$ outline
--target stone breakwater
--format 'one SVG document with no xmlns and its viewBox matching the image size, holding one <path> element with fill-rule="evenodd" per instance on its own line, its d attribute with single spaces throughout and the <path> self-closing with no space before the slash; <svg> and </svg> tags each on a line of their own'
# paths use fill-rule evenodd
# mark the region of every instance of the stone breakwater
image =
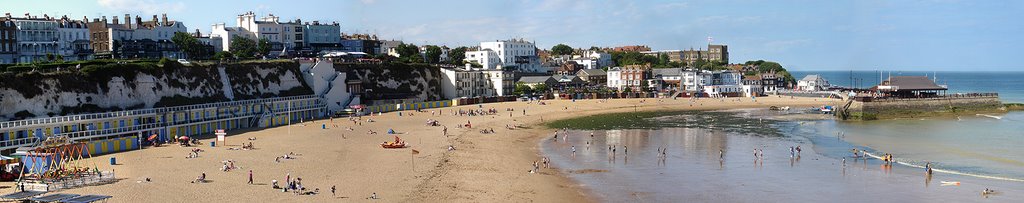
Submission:
<svg viewBox="0 0 1024 203">
<path fill-rule="evenodd" d="M 1005 107 L 997 96 L 988 96 L 984 97 L 950 97 L 934 98 L 912 99 L 897 99 L 862 101 L 854 101 L 850 106 L 848 120 L 865 120 L 888 119 L 912 118 L 953 115 L 958 115 L 962 113 L 985 112 L 1003 112 L 1007 111 Z"/>
</svg>

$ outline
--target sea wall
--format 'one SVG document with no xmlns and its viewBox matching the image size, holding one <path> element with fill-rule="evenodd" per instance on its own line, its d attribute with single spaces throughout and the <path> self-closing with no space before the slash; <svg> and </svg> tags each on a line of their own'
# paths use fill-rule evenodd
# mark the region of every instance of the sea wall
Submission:
<svg viewBox="0 0 1024 203">
<path fill-rule="evenodd" d="M 971 97 L 969 98 L 916 99 L 886 100 L 864 101 L 855 101 L 850 105 L 849 112 L 849 120 L 872 120 L 881 119 L 912 118 L 947 115 L 955 115 L 961 113 L 984 112 L 997 112 L 1006 111 L 1006 109 L 998 97 Z"/>
<path fill-rule="evenodd" d="M 37 72 L 26 72 L 18 73 L 8 72 L 0 73 L 0 121 L 123 110 L 185 105 L 282 96 L 307 95 L 312 94 L 310 87 L 302 81 L 297 62 L 285 60 L 202 65 L 194 63 L 190 65 L 181 65 L 176 62 L 154 63 L 119 63 L 95 64 L 77 68 L 65 68 L 60 71 L 43 73 Z"/>
</svg>

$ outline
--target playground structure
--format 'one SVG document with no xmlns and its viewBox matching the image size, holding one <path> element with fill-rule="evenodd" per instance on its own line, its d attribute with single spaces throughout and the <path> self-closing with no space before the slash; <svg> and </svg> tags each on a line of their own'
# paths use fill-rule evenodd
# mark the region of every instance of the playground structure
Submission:
<svg viewBox="0 0 1024 203">
<path fill-rule="evenodd" d="M 54 191 L 71 188 L 113 182 L 115 178 L 113 173 L 100 171 L 94 163 L 86 163 L 85 159 L 92 157 L 86 142 L 73 142 L 65 136 L 53 136 L 39 143 L 34 149 L 26 151 L 22 161 L 22 167 L 17 186 L 27 191 Z"/>
</svg>

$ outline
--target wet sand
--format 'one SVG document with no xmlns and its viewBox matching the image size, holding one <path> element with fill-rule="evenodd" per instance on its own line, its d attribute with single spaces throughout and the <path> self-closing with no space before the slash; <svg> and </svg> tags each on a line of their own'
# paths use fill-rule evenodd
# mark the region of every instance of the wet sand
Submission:
<svg viewBox="0 0 1024 203">
<path fill-rule="evenodd" d="M 797 136 L 784 136 L 780 137 L 737 134 L 716 130 L 689 128 L 668 128 L 652 130 L 643 129 L 627 130 L 570 130 L 568 139 L 548 139 L 540 141 L 545 154 L 552 158 L 554 165 L 565 171 L 594 171 L 590 173 L 568 173 L 591 191 L 599 200 L 609 202 L 675 202 L 681 200 L 699 202 L 921 202 L 929 201 L 946 202 L 1013 202 L 1024 198 L 1024 192 L 1019 182 L 998 181 L 950 174 L 937 173 L 928 178 L 921 169 L 896 165 L 888 167 L 877 159 L 856 159 L 848 156 L 845 167 L 841 159 L 819 154 L 807 139 Z M 979 193 L 986 188 L 993 188 L 1001 193 L 984 197 Z M 788 149 L 799 145 L 804 150 L 792 158 Z M 659 148 L 666 148 L 667 158 L 661 159 L 658 154 Z M 755 158 L 754 148 L 763 150 L 763 158 Z M 943 186 L 943 181 L 958 181 L 960 185 Z M 574 156 L 570 150 L 574 145 L 578 151 Z M 724 157 L 720 159 L 719 150 L 723 151 Z M 609 145 L 614 146 L 615 151 L 609 150 Z"/>
<path fill-rule="evenodd" d="M 820 106 L 827 101 L 810 98 L 776 98 L 764 97 L 755 102 L 743 98 L 738 101 L 700 100 L 692 106 L 685 100 L 633 99 L 571 101 L 567 100 L 545 101 L 547 105 L 523 102 L 483 104 L 484 109 L 495 108 L 499 113 L 489 116 L 452 116 L 452 111 L 477 109 L 477 105 L 430 109 L 420 112 L 404 111 L 401 117 L 396 111 L 378 116 L 364 116 L 360 126 L 346 119 L 322 120 L 260 130 L 228 132 L 227 145 L 195 147 L 206 151 L 193 160 L 184 158 L 192 148 L 170 145 L 95 157 L 87 160 L 85 164 L 97 166 L 103 170 L 114 170 L 121 180 L 117 183 L 65 190 L 60 193 L 113 195 L 109 202 L 185 202 L 190 201 L 213 202 L 333 202 L 337 201 L 430 202 L 584 202 L 599 200 L 560 169 L 546 169 L 534 174 L 527 173 L 533 161 L 540 160 L 539 141 L 550 136 L 551 130 L 543 129 L 542 123 L 549 120 L 602 113 L 654 110 L 721 109 L 778 106 Z M 270 180 L 278 180 L 282 186 L 288 173 L 293 178 L 301 177 L 305 188 L 320 188 L 320 194 L 309 196 L 282 192 L 271 188 Z M 394 139 L 385 132 L 391 127 L 412 147 L 401 149 L 381 149 L 379 143 Z M 223 160 L 234 160 L 239 169 L 229 172 L 219 172 Z M 426 119 L 434 119 L 449 129 L 449 136 L 442 135 L 442 127 L 425 126 Z M 248 138 L 254 138 L 255 150 L 227 150 L 249 142 Z M 211 182 L 200 184 L 188 183 L 204 172 Z M 293 152 L 296 158 L 275 162 L 274 158 Z M 249 170 L 253 170 L 256 185 L 246 184 Z M 506 130 L 505 125 L 521 125 L 526 129 Z M 473 129 L 455 128 L 471 120 Z M 495 129 L 495 134 L 481 134 L 479 129 Z M 108 161 L 113 155 L 120 165 L 110 166 Z M 338 188 L 337 196 L 332 196 L 329 188 L 333 185 Z M 380 200 L 367 200 L 375 192 Z M 13 188 L 4 188 L 0 192 L 12 192 Z M 213 140 L 208 138 L 201 141 L 206 144 Z M 377 131 L 375 135 L 368 134 L 369 130 Z M 377 122 L 365 122 L 368 117 Z M 457 150 L 447 151 L 449 145 Z M 328 129 L 320 129 L 325 122 Z"/>
</svg>

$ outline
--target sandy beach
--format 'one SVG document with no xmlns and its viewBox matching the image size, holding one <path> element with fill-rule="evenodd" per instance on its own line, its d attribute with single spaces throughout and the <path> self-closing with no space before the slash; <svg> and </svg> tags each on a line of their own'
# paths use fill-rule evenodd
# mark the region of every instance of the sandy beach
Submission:
<svg viewBox="0 0 1024 203">
<path fill-rule="evenodd" d="M 663 110 L 694 110 L 748 108 L 775 106 L 807 107 L 824 105 L 833 99 L 761 97 L 755 102 L 747 98 L 721 100 L 704 98 L 693 103 L 686 99 L 548 100 L 543 106 L 535 102 L 512 102 L 430 109 L 421 112 L 407 111 L 368 116 L 354 122 L 347 118 L 325 119 L 260 130 L 228 132 L 227 142 L 211 148 L 212 135 L 202 140 L 203 146 L 191 147 L 167 145 L 128 152 L 93 157 L 86 162 L 103 170 L 114 170 L 120 181 L 110 184 L 65 190 L 60 193 L 112 195 L 111 202 L 269 202 L 273 201 L 294 202 L 379 201 L 390 202 L 597 202 L 582 187 L 557 168 L 542 169 L 537 173 L 528 173 L 534 161 L 540 160 L 539 140 L 549 137 L 552 131 L 541 126 L 542 122 L 571 117 L 616 112 Z M 319 189 L 320 195 L 298 195 L 271 188 L 271 181 L 276 180 L 283 186 L 288 175 L 291 179 L 300 178 L 302 185 L 310 190 Z M 388 129 L 392 129 L 411 146 L 403 149 L 381 149 L 379 143 L 393 140 L 395 135 L 387 135 Z M 496 109 L 497 114 L 482 116 L 454 116 L 453 112 L 476 109 Z M 228 172 L 220 171 L 223 161 L 232 160 L 237 168 Z M 448 128 L 448 137 L 442 134 L 443 127 L 425 125 L 428 119 L 437 120 L 439 124 Z M 203 149 L 198 158 L 185 158 L 193 148 Z M 189 183 L 205 172 L 208 183 Z M 250 142 L 255 146 L 255 150 L 232 150 Z M 253 170 L 254 184 L 247 184 L 249 170 Z M 118 165 L 109 165 L 109 157 L 116 157 Z M 496 133 L 482 134 L 480 129 L 493 129 Z M 293 158 L 275 161 L 275 157 L 287 155 Z M 524 128 L 506 129 L 506 125 L 518 125 Z M 467 123 L 472 122 L 472 128 L 457 128 Z M 331 194 L 331 186 L 337 187 L 336 197 Z M 1 192 L 13 192 L 14 188 L 4 188 Z M 367 199 L 376 192 L 378 200 Z"/>
</svg>

